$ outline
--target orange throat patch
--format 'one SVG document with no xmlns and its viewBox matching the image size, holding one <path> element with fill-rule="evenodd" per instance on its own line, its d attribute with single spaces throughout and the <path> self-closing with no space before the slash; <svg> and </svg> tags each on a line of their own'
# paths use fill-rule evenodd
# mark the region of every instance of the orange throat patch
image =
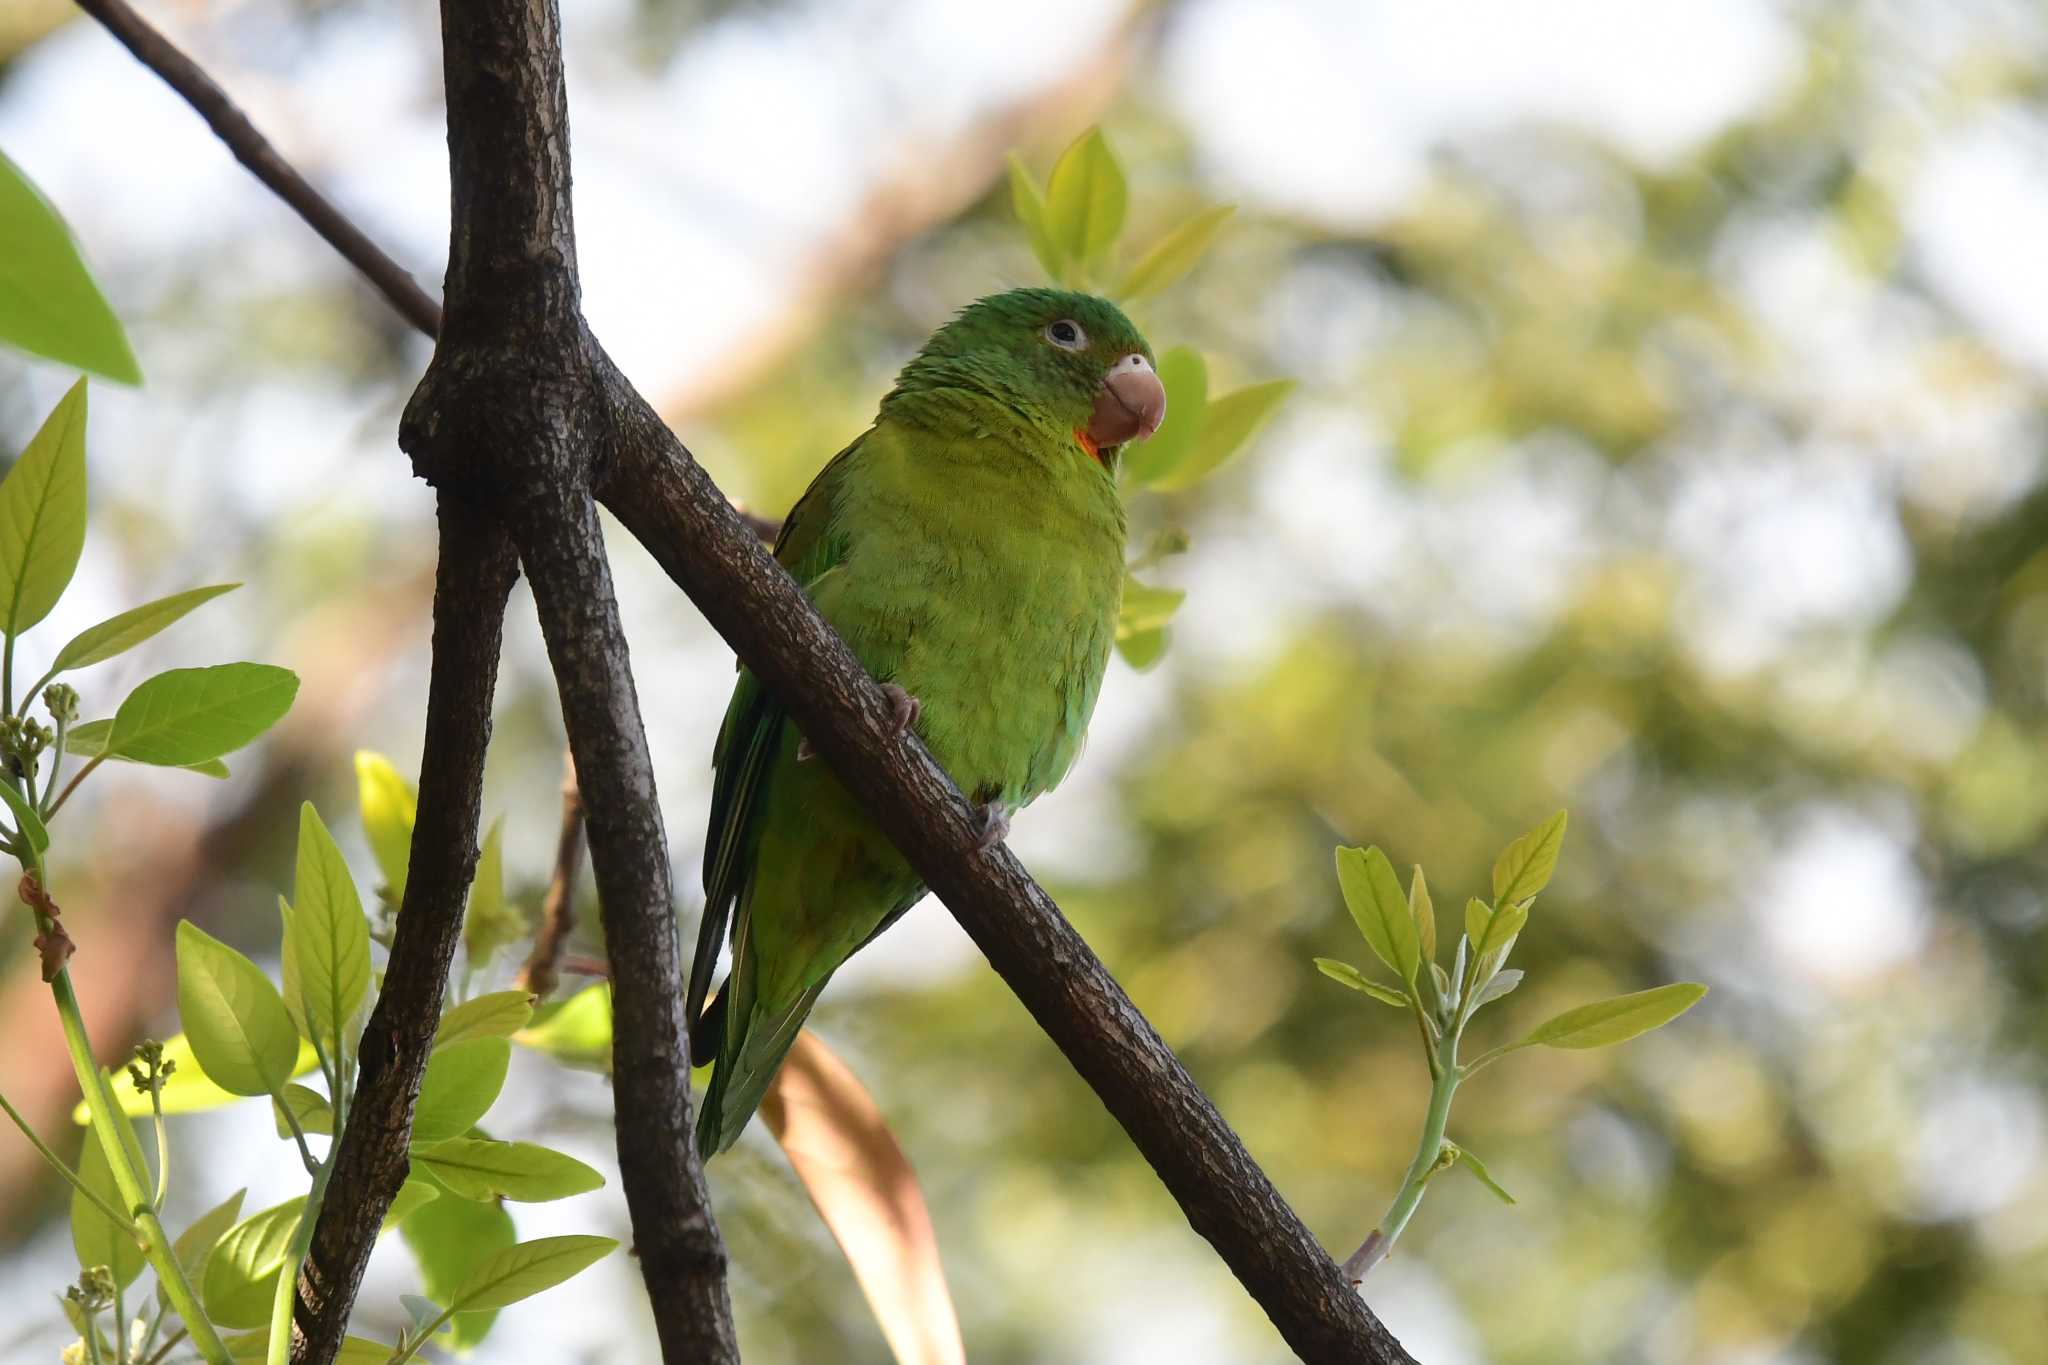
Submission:
<svg viewBox="0 0 2048 1365">
<path fill-rule="evenodd" d="M 1098 463 L 1102 463 L 1102 459 L 1098 445 L 1091 437 L 1085 428 L 1076 428 L 1073 433 L 1077 443 L 1088 455 Z"/>
</svg>

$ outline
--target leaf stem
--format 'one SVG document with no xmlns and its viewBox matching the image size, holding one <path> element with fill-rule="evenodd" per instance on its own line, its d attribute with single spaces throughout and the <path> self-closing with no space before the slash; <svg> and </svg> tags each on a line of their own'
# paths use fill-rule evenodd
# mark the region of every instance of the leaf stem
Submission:
<svg viewBox="0 0 2048 1365">
<path fill-rule="evenodd" d="M 280 1274 L 273 1302 L 265 1365 L 285 1365 L 289 1357 L 297 1281 L 311 1242 L 333 1165 L 331 1150 L 329 1161 L 316 1168 L 312 1185 Z"/>
<path fill-rule="evenodd" d="M 1431 1097 L 1414 1158 L 1390 1207 L 1369 1236 L 1343 1264 L 1344 1274 L 1355 1285 L 1381 1260 L 1387 1256 L 1423 1197 L 1428 1180 L 1438 1171 L 1449 1111 L 1456 1089 L 1466 1072 L 1458 1066 L 1455 1055 L 1461 1032 L 1455 1029 L 1446 1036 L 1443 1055 L 1430 1051 L 1432 1078 Z"/>
<path fill-rule="evenodd" d="M 323 1165 L 312 1156 L 305 1132 L 296 1114 L 280 1089 L 271 1093 L 277 1108 L 283 1116 L 298 1146 L 307 1172 L 318 1181 L 322 1180 Z"/>
<path fill-rule="evenodd" d="M 53 817 L 69 799 L 73 791 L 106 759 L 107 755 L 103 753 L 93 757 L 71 780 L 45 814 L 45 818 Z"/>
<path fill-rule="evenodd" d="M 387 1365 L 403 1365 L 454 1316 L 456 1309 L 451 1306 L 442 1310 L 439 1316 L 422 1328 L 416 1336 L 409 1338 L 406 1346 L 391 1358 Z"/>
<path fill-rule="evenodd" d="M 187 1335 L 187 1329 L 181 1326 L 170 1333 L 160 1347 L 147 1360 L 143 1365 L 159 1365 Z"/>
<path fill-rule="evenodd" d="M 51 1149 L 44 1144 L 19 1112 L 0 1093 L 0 1106 L 42 1158 L 80 1193 L 90 1201 L 118 1227 L 132 1235 L 136 1233 L 135 1223 L 83 1183 L 80 1176 Z"/>
</svg>

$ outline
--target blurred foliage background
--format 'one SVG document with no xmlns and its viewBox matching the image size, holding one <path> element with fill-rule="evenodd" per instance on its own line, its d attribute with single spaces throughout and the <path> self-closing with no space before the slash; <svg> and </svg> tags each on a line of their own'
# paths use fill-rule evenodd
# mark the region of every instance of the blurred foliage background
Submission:
<svg viewBox="0 0 2048 1365">
<path fill-rule="evenodd" d="M 2048 1342 L 2048 906 L 2048 493 L 2042 482 L 2048 363 L 2048 15 L 2027 0 L 1384 5 L 1312 0 L 1033 5 L 578 0 L 566 14 L 587 304 L 597 331 L 730 492 L 772 516 L 859 427 L 909 351 L 965 300 L 1038 276 L 1002 177 L 1010 147 L 1036 168 L 1099 119 L 1130 170 L 1135 241 L 1213 200 L 1240 210 L 1196 275 L 1143 309 L 1154 344 L 1198 346 L 1225 385 L 1289 375 L 1302 386 L 1249 452 L 1200 488 L 1134 505 L 1134 537 L 1177 524 L 1194 545 L 1155 576 L 1190 593 L 1156 668 L 1114 667 L 1077 776 L 1018 821 L 1015 843 L 1336 1254 L 1355 1246 L 1401 1177 L 1427 1088 L 1409 1026 L 1315 975 L 1311 955 L 1358 956 L 1329 865 L 1333 844 L 1373 842 L 1428 869 L 1442 906 L 1483 889 L 1492 852 L 1560 804 L 1573 812 L 1563 865 L 1516 957 L 1532 979 L 1478 1026 L 1480 1046 L 1580 999 L 1683 977 L 1715 988 L 1678 1026 L 1608 1053 L 1525 1053 L 1465 1088 L 1452 1129 L 1522 1201 L 1504 1210 L 1474 1182 L 1445 1182 L 1369 1285 L 1369 1298 L 1422 1361 L 2021 1365 Z M 349 845 L 353 747 L 418 754 L 432 512 L 391 437 L 427 349 L 229 160 L 196 119 L 92 26 L 37 0 L 0 23 L 0 143 L 65 211 L 133 336 L 149 387 L 94 392 L 95 525 L 69 623 L 196 581 L 250 582 L 206 620 L 241 656 L 292 665 L 307 681 L 294 717 L 220 788 L 127 771 L 92 792 L 93 861 L 59 872 L 99 1040 L 167 1028 L 170 924 L 183 913 L 252 949 L 271 944 L 298 798 L 315 798 Z M 1272 1361 L 1279 1343 L 1087 1092 L 935 905 L 925 905 L 842 974 L 815 1021 L 876 1092 L 921 1169 L 976 1362 Z M 434 15 L 390 0 L 195 0 L 147 7 L 371 233 L 433 283 L 445 258 L 446 191 Z M 884 1360 L 852 1281 L 773 1147 L 757 1135 L 713 1167 L 750 1361 Z M 689 920 L 727 653 L 681 597 L 622 537 L 618 567 Z M 507 819 L 507 870 L 534 904 L 552 851 L 560 730 L 536 632 L 516 601 L 487 804 Z M 51 1359 L 69 1256 L 58 1194 L 11 1132 L 0 1142 L 0 1356 Z M 479 1359 L 654 1360 L 623 1259 L 579 1280 L 574 1313 L 545 1298 L 509 1311 Z M 0 918 L 0 1089 L 53 1126 L 72 1100 L 20 913 Z M 529 1056 L 501 1104 L 505 1125 L 609 1164 L 608 1090 Z M 243 1182 L 270 1196 L 268 1116 L 194 1118 L 179 1148 L 189 1215 Z M 0 357 L 0 432 L 18 449 L 69 376 Z M 617 1187 L 519 1212 L 521 1234 L 625 1228 Z M 396 1323 L 410 1267 L 380 1250 L 360 1312 Z M 81 685 L 109 702 L 146 669 L 188 662 L 170 642 Z"/>
</svg>

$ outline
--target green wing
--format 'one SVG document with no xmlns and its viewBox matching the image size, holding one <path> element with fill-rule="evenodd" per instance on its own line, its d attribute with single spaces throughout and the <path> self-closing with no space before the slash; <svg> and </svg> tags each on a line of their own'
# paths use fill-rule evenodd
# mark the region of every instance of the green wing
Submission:
<svg viewBox="0 0 2048 1365">
<path fill-rule="evenodd" d="M 702 1065 L 715 1051 L 717 1018 L 703 1013 L 723 939 L 750 865 L 748 835 L 763 777 L 779 742 L 786 714 L 782 706 L 749 670 L 742 667 L 714 751 L 714 781 L 704 864 L 705 905 L 686 998 L 686 1018 L 691 1023 L 692 1062 Z M 864 434 L 828 463 L 793 507 L 777 537 L 773 554 L 809 592 L 844 559 L 846 540 L 834 522 L 838 490 L 854 465 L 866 439 Z"/>
</svg>

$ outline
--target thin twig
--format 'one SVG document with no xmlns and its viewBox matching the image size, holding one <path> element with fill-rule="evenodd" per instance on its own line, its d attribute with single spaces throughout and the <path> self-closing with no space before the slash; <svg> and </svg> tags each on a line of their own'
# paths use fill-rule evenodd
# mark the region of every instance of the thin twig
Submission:
<svg viewBox="0 0 2048 1365">
<path fill-rule="evenodd" d="M 544 1001 L 556 988 L 566 941 L 575 924 L 574 894 L 581 868 L 585 846 L 583 804 L 572 751 L 564 748 L 561 794 L 562 812 L 553 871 L 542 906 L 541 920 L 530 955 L 518 979 L 518 987 Z"/>
<path fill-rule="evenodd" d="M 442 309 L 409 274 L 371 240 L 276 151 L 217 83 L 123 0 L 78 0 L 79 6 L 112 33 L 137 59 L 156 73 L 193 107 L 246 168 L 304 219 L 372 284 L 408 322 L 431 337 L 440 329 Z"/>
</svg>

